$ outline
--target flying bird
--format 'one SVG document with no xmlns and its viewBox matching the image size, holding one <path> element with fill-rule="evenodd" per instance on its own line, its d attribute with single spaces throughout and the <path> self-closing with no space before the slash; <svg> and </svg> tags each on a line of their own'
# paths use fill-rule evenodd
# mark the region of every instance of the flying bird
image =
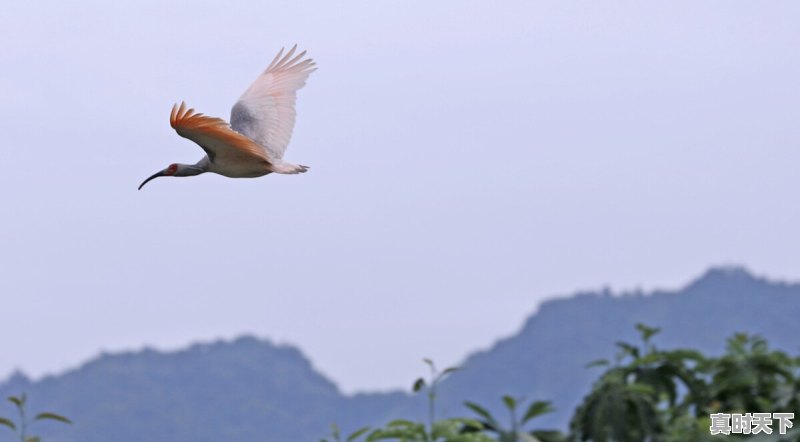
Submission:
<svg viewBox="0 0 800 442">
<path fill-rule="evenodd" d="M 305 51 L 295 55 L 297 45 L 284 55 L 284 48 L 280 51 L 266 69 L 243 94 L 232 108 L 230 125 L 222 119 L 206 116 L 186 107 L 185 103 L 173 106 L 169 122 L 179 135 L 196 143 L 205 151 L 206 156 L 193 165 L 173 164 L 149 177 L 140 185 L 139 189 L 155 178 L 164 176 L 185 177 L 210 172 L 233 178 L 250 178 L 263 176 L 270 173 L 295 174 L 307 172 L 308 167 L 283 161 L 283 156 L 290 140 L 296 117 L 295 105 L 296 91 L 303 87 L 309 75 L 316 70 L 314 61 L 309 58 L 304 59 Z"/>
</svg>

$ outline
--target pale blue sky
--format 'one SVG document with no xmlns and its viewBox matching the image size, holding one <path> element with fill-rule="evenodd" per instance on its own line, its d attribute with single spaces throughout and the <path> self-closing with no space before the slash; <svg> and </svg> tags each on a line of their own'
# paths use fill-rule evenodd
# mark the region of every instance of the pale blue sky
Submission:
<svg viewBox="0 0 800 442">
<path fill-rule="evenodd" d="M 0 258 L 2 307 L 0 377 L 17 367 L 37 376 L 73 367 L 102 350 L 179 347 L 193 341 L 249 333 L 300 346 L 318 368 L 348 391 L 404 387 L 423 370 L 421 356 L 450 364 L 516 330 L 542 299 L 586 288 L 678 287 L 712 264 L 737 262 L 770 276 L 800 280 L 800 203 L 800 2 L 694 1 L 680 2 L 480 2 L 472 1 L 254 2 L 0 2 L 0 116 L 3 122 Z M 227 118 L 232 104 L 281 47 L 297 42 L 320 65 L 298 97 L 298 122 L 286 159 L 312 167 L 308 174 L 235 181 L 217 176 L 156 180 L 137 193 L 141 180 L 172 162 L 195 162 L 203 151 L 169 129 L 168 116 L 172 104 L 183 99 L 203 113 Z"/>
</svg>

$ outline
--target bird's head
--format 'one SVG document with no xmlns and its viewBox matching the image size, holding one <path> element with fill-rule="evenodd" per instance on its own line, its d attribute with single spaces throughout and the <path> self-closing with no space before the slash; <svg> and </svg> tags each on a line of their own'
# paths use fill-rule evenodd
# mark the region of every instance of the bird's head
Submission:
<svg viewBox="0 0 800 442">
<path fill-rule="evenodd" d="M 167 168 L 160 171 L 154 174 L 142 182 L 138 189 L 140 190 L 145 184 L 154 179 L 158 177 L 165 176 L 175 176 L 178 170 L 179 166 L 178 164 L 170 164 Z"/>
<path fill-rule="evenodd" d="M 205 169 L 197 165 L 171 164 L 166 168 L 154 174 L 148 178 L 139 186 L 139 190 L 148 182 L 158 177 L 167 176 L 172 176 L 181 177 L 197 175 L 206 171 Z"/>
</svg>

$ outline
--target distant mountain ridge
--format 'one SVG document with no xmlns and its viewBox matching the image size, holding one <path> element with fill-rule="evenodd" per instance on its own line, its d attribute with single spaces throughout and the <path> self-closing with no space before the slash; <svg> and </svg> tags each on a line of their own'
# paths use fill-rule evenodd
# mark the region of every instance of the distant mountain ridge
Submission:
<svg viewBox="0 0 800 442">
<path fill-rule="evenodd" d="M 103 355 L 74 370 L 34 382 L 17 373 L 0 386 L 0 394 L 5 396 L 27 391 L 32 410 L 45 409 L 58 410 L 76 422 L 72 427 L 41 425 L 42 434 L 60 441 L 195 441 L 252 440 L 299 441 L 321 435 L 332 421 L 346 422 L 360 415 L 372 420 L 384 416 L 370 404 L 373 397 L 380 397 L 382 405 L 389 406 L 407 397 L 401 394 L 343 396 L 334 384 L 313 370 L 309 361 L 296 348 L 246 336 L 235 340 L 198 344 L 177 352 L 160 352 L 152 350 Z M 12 440 L 9 436 L 0 432 L 0 441 Z M 9 408 L 1 414 L 11 415 Z"/>
<path fill-rule="evenodd" d="M 333 421 L 350 430 L 365 424 L 381 424 L 390 418 L 407 417 L 421 418 L 425 411 L 420 399 L 403 392 L 343 395 L 332 381 L 317 373 L 298 349 L 246 336 L 232 341 L 197 344 L 178 352 L 141 351 L 101 356 L 74 370 L 32 382 L 19 372 L 0 384 L 1 396 L 28 392 L 32 410 L 51 409 L 69 416 L 76 422 L 73 426 L 42 425 L 38 430 L 49 440 L 67 442 L 144 441 L 196 442 L 230 440 L 252 440 L 278 442 L 317 441 Z M 468 356 L 460 370 L 441 385 L 439 406 L 444 414 L 467 414 L 461 403 L 469 399 L 499 410 L 499 397 L 506 394 L 553 401 L 559 412 L 542 418 L 541 424 L 564 428 L 574 409 L 599 373 L 584 366 L 591 360 L 615 355 L 614 342 L 621 340 L 636 341 L 634 326 L 638 321 L 664 329 L 654 342 L 661 347 L 690 347 L 711 353 L 721 352 L 726 338 L 738 331 L 762 334 L 772 346 L 795 354 L 800 353 L 800 285 L 765 280 L 737 267 L 713 268 L 681 290 L 613 295 L 606 291 L 582 293 L 542 303 L 517 334 L 497 342 L 492 348 Z M 12 440 L 10 432 L 0 433 L 0 442 Z M 12 415 L 10 407 L 0 409 L 0 415 Z"/>
</svg>

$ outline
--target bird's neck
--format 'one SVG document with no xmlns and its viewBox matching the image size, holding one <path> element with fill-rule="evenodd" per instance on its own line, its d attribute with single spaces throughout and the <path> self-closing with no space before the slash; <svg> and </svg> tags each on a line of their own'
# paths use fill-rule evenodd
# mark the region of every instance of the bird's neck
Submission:
<svg viewBox="0 0 800 442">
<path fill-rule="evenodd" d="M 184 177 L 189 176 L 193 176 L 201 174 L 207 171 L 207 167 L 201 162 L 194 165 L 179 164 L 176 172 L 174 176 Z"/>
</svg>

